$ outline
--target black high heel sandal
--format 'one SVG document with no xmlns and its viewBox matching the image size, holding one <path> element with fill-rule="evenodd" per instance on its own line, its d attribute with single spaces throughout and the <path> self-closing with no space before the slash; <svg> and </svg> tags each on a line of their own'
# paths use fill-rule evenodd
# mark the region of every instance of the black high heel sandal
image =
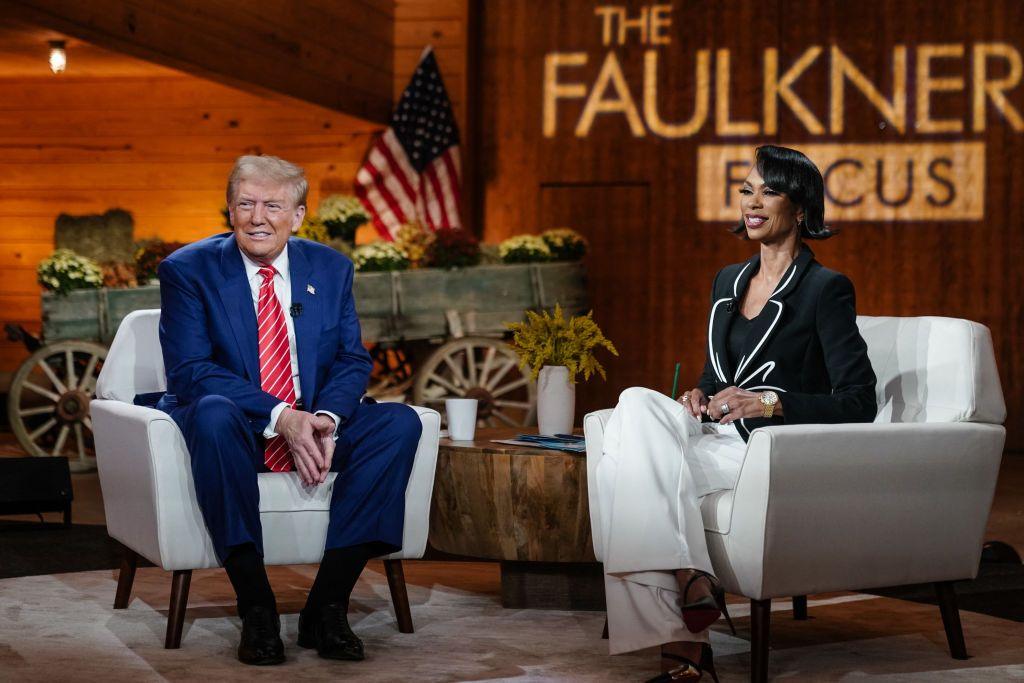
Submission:
<svg viewBox="0 0 1024 683">
<path fill-rule="evenodd" d="M 720 616 L 724 616 L 733 635 L 736 635 L 736 630 L 728 613 L 727 608 L 724 589 L 714 576 L 704 571 L 695 570 L 685 587 L 677 603 L 680 608 L 685 626 L 692 633 L 698 633 L 706 629 L 717 620 Z M 706 578 L 711 586 L 711 595 L 703 597 L 691 603 L 685 603 L 686 596 L 691 585 L 700 578 Z"/>
<path fill-rule="evenodd" d="M 646 683 L 670 683 L 674 681 L 681 681 L 685 683 L 690 683 L 698 681 L 702 678 L 704 673 L 708 673 L 715 683 L 719 681 L 713 662 L 713 654 L 710 645 L 706 643 L 702 645 L 700 661 L 696 663 L 685 657 L 670 653 L 662 652 L 661 657 L 680 662 L 681 666 L 676 667 L 647 680 Z"/>
</svg>

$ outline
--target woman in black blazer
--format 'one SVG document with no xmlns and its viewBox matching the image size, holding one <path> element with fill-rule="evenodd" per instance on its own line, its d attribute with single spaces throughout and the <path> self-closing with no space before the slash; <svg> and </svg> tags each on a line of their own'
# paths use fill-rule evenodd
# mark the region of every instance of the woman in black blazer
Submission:
<svg viewBox="0 0 1024 683">
<path fill-rule="evenodd" d="M 675 401 L 649 389 L 633 388 L 624 391 L 606 427 L 604 453 L 597 470 L 597 492 L 602 510 L 599 533 L 603 534 L 611 648 L 612 653 L 671 643 L 662 653 L 677 665 L 655 680 L 698 680 L 705 670 L 715 676 L 706 630 L 725 610 L 724 596 L 709 564 L 699 500 L 712 491 L 734 488 L 751 430 L 771 424 L 870 422 L 876 414 L 875 379 L 856 321 L 854 288 L 848 277 L 822 266 L 802 240 L 831 237 L 823 221 L 824 194 L 822 176 L 811 160 L 796 150 L 767 145 L 757 148 L 755 164 L 740 190 L 742 221 L 733 232 L 759 245 L 759 252 L 746 262 L 725 267 L 714 277 L 708 326 L 706 364 L 697 386 Z"/>
</svg>

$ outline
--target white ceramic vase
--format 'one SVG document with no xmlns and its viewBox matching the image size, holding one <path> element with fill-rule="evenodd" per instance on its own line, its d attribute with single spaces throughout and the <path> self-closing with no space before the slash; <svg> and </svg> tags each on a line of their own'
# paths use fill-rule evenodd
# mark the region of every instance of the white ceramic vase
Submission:
<svg viewBox="0 0 1024 683">
<path fill-rule="evenodd" d="M 575 401 L 575 384 L 569 383 L 569 369 L 564 366 L 543 366 L 538 376 L 537 410 L 539 434 L 550 435 L 572 432 L 574 423 Z"/>
</svg>

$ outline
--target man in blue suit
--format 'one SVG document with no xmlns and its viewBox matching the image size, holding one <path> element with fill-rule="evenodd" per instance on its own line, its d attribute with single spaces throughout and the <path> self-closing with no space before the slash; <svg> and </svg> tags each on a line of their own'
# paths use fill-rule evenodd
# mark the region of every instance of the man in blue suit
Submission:
<svg viewBox="0 0 1024 683">
<path fill-rule="evenodd" d="M 303 222 L 308 185 L 301 168 L 273 156 L 239 157 L 228 181 L 227 199 L 232 231 L 201 240 L 174 253 L 159 266 L 162 306 L 160 332 L 169 389 L 158 405 L 178 423 L 188 445 L 198 501 L 217 554 L 235 588 L 243 629 L 237 657 L 246 664 L 278 664 L 285 660 L 276 605 L 263 562 L 257 473 L 294 470 L 306 486 L 322 485 L 330 471 L 336 471 L 324 557 L 299 620 L 298 645 L 316 649 L 324 658 L 361 660 L 364 646 L 347 624 L 349 595 L 368 559 L 401 548 L 405 492 L 421 430 L 419 417 L 409 406 L 363 401 L 372 363 L 362 344 L 352 293 L 353 263 L 333 249 L 291 236 Z"/>
</svg>

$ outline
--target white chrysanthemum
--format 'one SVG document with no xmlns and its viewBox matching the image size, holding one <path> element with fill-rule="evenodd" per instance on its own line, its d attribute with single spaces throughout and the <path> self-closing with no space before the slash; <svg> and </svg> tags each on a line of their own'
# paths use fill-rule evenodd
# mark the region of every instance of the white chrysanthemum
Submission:
<svg viewBox="0 0 1024 683">
<path fill-rule="evenodd" d="M 543 238 L 535 235 L 519 235 L 508 238 L 499 244 L 499 253 L 502 258 L 509 256 L 512 252 L 517 252 L 533 253 L 540 257 L 545 257 L 550 255 L 550 250 Z"/>
<path fill-rule="evenodd" d="M 52 291 L 63 294 L 75 289 L 96 288 L 102 286 L 102 271 L 99 265 L 91 259 L 79 255 L 68 249 L 58 249 L 49 258 L 42 261 L 37 268 L 38 281 L 46 288 Z"/>
<path fill-rule="evenodd" d="M 358 198 L 350 195 L 331 195 L 324 198 L 319 205 L 317 215 L 319 219 L 327 221 L 346 221 L 353 217 L 358 217 L 364 220 L 370 219 Z"/>
<path fill-rule="evenodd" d="M 399 270 L 409 267 L 409 255 L 399 246 L 392 242 L 378 241 L 356 247 L 352 254 L 352 259 L 357 270 L 377 271 L 392 270 Z"/>
</svg>

